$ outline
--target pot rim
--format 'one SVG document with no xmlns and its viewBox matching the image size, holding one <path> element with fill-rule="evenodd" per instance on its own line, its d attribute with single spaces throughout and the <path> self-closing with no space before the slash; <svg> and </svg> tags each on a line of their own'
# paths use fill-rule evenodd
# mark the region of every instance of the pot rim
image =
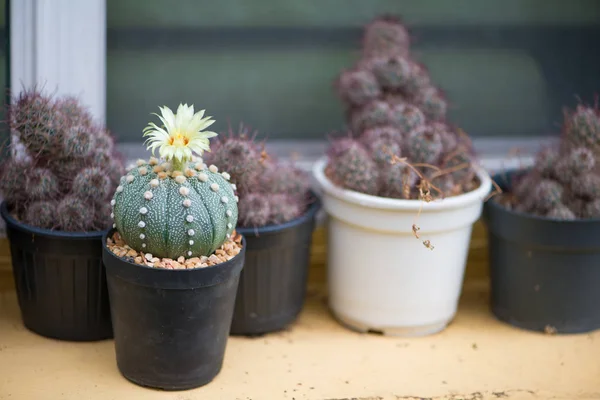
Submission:
<svg viewBox="0 0 600 400">
<path fill-rule="evenodd" d="M 480 184 L 478 188 L 472 191 L 459 195 L 445 198 L 428 203 L 418 200 L 396 199 L 370 195 L 342 188 L 335 185 L 327 178 L 324 171 L 327 163 L 327 157 L 321 157 L 313 167 L 313 173 L 318 183 L 325 193 L 346 202 L 365 207 L 380 209 L 406 211 L 440 211 L 457 208 L 461 208 L 475 203 L 483 201 L 492 189 L 492 181 L 490 176 L 485 169 L 479 166 L 475 168 L 476 174 L 480 180 Z"/>
<path fill-rule="evenodd" d="M 290 221 L 276 225 L 268 225 L 254 228 L 252 227 L 243 227 L 245 228 L 236 227 L 236 232 L 242 234 L 243 236 L 248 235 L 259 235 L 273 233 L 277 233 L 300 225 L 313 218 L 320 209 L 321 207 L 321 200 L 311 189 L 310 194 L 310 205 L 302 215 Z"/>
<path fill-rule="evenodd" d="M 212 271 L 232 263 L 241 256 L 244 257 L 247 245 L 245 237 L 242 234 L 242 248 L 238 254 L 229 260 L 215 265 L 204 267 L 188 269 L 176 269 L 156 268 L 134 263 L 116 255 L 107 247 L 107 239 L 113 232 L 117 232 L 117 228 L 111 228 L 102 235 L 102 247 L 103 251 L 121 262 L 147 270 L 160 271 L 165 271 L 169 273 L 189 272 L 200 271 Z"/>
<path fill-rule="evenodd" d="M 8 226 L 21 232 L 38 236 L 57 238 L 74 239 L 74 240 L 81 239 L 100 239 L 108 230 L 81 232 L 70 232 L 40 228 L 20 222 L 13 217 L 9 211 L 7 202 L 4 200 L 0 206 L 0 214 Z"/>
</svg>

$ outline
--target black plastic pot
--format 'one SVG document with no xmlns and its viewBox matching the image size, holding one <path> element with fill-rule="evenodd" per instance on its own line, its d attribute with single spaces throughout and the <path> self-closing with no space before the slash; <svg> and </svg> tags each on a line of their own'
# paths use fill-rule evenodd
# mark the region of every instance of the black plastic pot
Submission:
<svg viewBox="0 0 600 400">
<path fill-rule="evenodd" d="M 106 248 L 106 235 L 103 239 L 103 256 L 106 267 L 114 330 L 117 365 L 124 377 L 138 385 L 166 390 L 186 390 L 204 385 L 212 381 L 221 370 L 232 317 L 239 277 L 244 263 L 246 243 L 242 240 L 243 250 L 234 258 L 217 266 L 184 270 L 174 270 L 155 268 L 134 264 L 116 256 Z"/>
<path fill-rule="evenodd" d="M 591 219 L 567 221 L 559 221 L 509 210 L 492 199 L 486 203 L 484 215 L 489 229 L 489 239 L 491 279 L 491 307 L 496 317 L 514 326 L 530 330 L 560 333 L 584 333 L 600 328 L 600 240 L 600 219 Z M 510 171 L 493 177 L 504 191 L 509 191 L 513 178 L 526 171 Z"/>
<path fill-rule="evenodd" d="M 241 275 L 231 329 L 232 335 L 258 335 L 283 329 L 297 318 L 304 304 L 310 259 L 310 252 L 316 215 L 320 207 L 320 202 L 316 196 L 312 196 L 310 208 L 301 217 L 281 225 L 263 227 L 255 229 L 249 228 L 236 230 L 246 238 L 247 248 L 245 265 Z"/>
<path fill-rule="evenodd" d="M 94 341 L 112 338 L 112 330 L 106 278 L 102 262 L 101 239 L 104 232 L 80 233 L 61 232 L 42 229 L 23 224 L 12 217 L 4 201 L 0 207 L 0 212 L 6 224 L 7 235 L 10 243 L 14 279 L 23 323 L 30 330 L 40 335 L 50 338 L 73 341 Z"/>
</svg>

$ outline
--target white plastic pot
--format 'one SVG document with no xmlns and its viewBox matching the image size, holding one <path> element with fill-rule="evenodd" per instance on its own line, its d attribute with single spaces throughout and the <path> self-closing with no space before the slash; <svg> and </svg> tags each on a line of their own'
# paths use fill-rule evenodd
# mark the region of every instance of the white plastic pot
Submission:
<svg viewBox="0 0 600 400">
<path fill-rule="evenodd" d="M 329 306 L 337 319 L 349 328 L 362 332 L 373 331 L 395 336 L 418 336 L 432 334 L 443 330 L 455 316 L 462 286 L 472 227 L 481 214 L 484 200 L 491 190 L 491 178 L 482 168 L 476 172 L 482 184 L 472 192 L 428 203 L 416 200 L 393 199 L 367 195 L 335 186 L 325 175 L 326 159 L 321 159 L 314 165 L 313 172 L 322 195 L 324 209 L 328 215 L 328 274 Z M 412 231 L 413 224 L 418 225 L 420 239 L 415 238 Z M 433 250 L 423 246 L 423 240 L 430 240 Z"/>
</svg>

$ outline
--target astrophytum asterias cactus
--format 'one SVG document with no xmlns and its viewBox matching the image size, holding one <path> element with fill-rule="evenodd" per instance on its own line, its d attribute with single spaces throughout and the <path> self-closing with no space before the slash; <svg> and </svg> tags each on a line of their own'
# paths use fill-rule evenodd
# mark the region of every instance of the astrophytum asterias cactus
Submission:
<svg viewBox="0 0 600 400">
<path fill-rule="evenodd" d="M 203 151 L 210 151 L 208 139 L 218 134 L 203 130 L 215 122 L 209 117 L 204 117 L 204 110 L 194 113 L 193 106 L 180 105 L 175 115 L 168 107 L 162 107 L 160 116 L 163 128 L 151 123 L 144 130 L 149 150 L 159 150 L 161 160 L 153 157 L 148 161 L 141 160 L 122 178 L 111 202 L 115 226 L 125 242 L 133 249 L 159 257 L 177 258 L 181 256 L 188 257 L 209 256 L 230 237 L 237 224 L 238 212 L 235 186 L 229 183 L 229 174 L 218 170 L 214 165 L 207 166 L 201 159 L 194 156 L 192 152 L 202 155 Z"/>
</svg>

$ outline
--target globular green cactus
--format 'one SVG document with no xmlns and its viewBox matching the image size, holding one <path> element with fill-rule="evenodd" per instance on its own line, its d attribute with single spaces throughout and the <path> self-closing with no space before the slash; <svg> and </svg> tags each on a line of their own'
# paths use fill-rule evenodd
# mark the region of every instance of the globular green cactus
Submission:
<svg viewBox="0 0 600 400">
<path fill-rule="evenodd" d="M 363 37 L 363 52 L 366 57 L 393 55 L 404 55 L 409 52 L 410 40 L 410 36 L 406 27 L 400 22 L 399 18 L 391 16 L 384 16 L 375 19 L 366 26 Z"/>
<path fill-rule="evenodd" d="M 191 162 L 193 152 L 201 154 L 210 149 L 208 139 L 218 134 L 203 130 L 215 122 L 209 117 L 204 117 L 205 110 L 194 113 L 193 106 L 180 104 L 175 115 L 168 107 L 163 107 L 159 116 L 164 127 L 151 123 L 144 130 L 144 136 L 148 137 L 149 149 L 158 149 L 164 162 L 153 158 L 146 162 L 139 160 L 136 168 L 129 171 L 116 189 L 112 201 L 115 226 L 125 242 L 133 249 L 159 257 L 167 258 L 209 256 L 230 237 L 237 223 L 238 216 L 237 197 L 227 172 L 221 171 L 213 164 L 207 165 L 202 161 Z"/>
<path fill-rule="evenodd" d="M 12 146 L 19 148 L 3 165 L 0 182 L 0 191 L 10 210 L 18 218 L 28 224 L 42 228 L 69 231 L 87 231 L 107 229 L 110 225 L 110 213 L 103 204 L 108 202 L 124 171 L 121 156 L 116 150 L 110 133 L 95 124 L 91 115 L 74 97 L 67 96 L 52 98 L 34 89 L 21 92 L 9 105 L 9 126 L 16 139 Z M 93 169 L 102 180 L 88 179 L 85 173 Z M 38 220 L 32 218 L 36 209 L 45 215 Z M 24 160 L 19 159 L 18 153 L 24 154 Z M 57 211 L 53 213 L 45 213 L 51 208 Z M 67 221 L 68 218 L 82 218 L 78 220 Z M 49 222 L 45 217 L 52 218 Z"/>
<path fill-rule="evenodd" d="M 369 102 L 378 98 L 381 94 L 381 90 L 375 76 L 368 70 L 353 69 L 355 70 L 343 71 L 341 74 L 335 84 L 339 96 L 350 106 L 361 106 Z"/>
<path fill-rule="evenodd" d="M 326 170 L 326 174 L 333 183 L 348 189 L 368 194 L 376 195 L 379 190 L 379 171 L 376 164 L 371 157 L 368 151 L 356 140 L 349 138 L 342 138 L 333 142 L 328 151 L 329 161 Z"/>
<path fill-rule="evenodd" d="M 410 132 L 408 136 L 406 145 L 408 154 L 412 162 L 417 163 L 433 164 L 436 163 L 443 151 L 443 145 L 439 133 L 429 127 L 421 127 Z"/>
</svg>

